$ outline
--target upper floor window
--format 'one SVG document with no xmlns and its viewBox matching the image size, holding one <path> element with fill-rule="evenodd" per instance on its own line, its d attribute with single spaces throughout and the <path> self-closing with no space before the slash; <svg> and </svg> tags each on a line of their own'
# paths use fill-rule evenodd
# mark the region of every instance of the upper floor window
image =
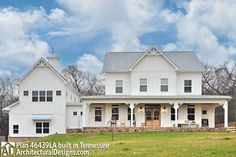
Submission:
<svg viewBox="0 0 236 157">
<path fill-rule="evenodd" d="M 38 91 L 32 91 L 32 101 L 34 102 L 38 102 Z"/>
<path fill-rule="evenodd" d="M 23 91 L 23 95 L 26 96 L 30 95 L 29 94 L 29 91 Z"/>
<path fill-rule="evenodd" d="M 147 92 L 147 79 L 143 78 L 141 78 L 140 81 L 140 92 Z"/>
<path fill-rule="evenodd" d="M 161 78 L 161 92 L 168 92 L 168 78 Z"/>
<path fill-rule="evenodd" d="M 57 96 L 61 96 L 61 90 L 57 90 L 56 93 Z"/>
<path fill-rule="evenodd" d="M 49 90 L 51 91 L 47 91 L 47 101 L 52 102 L 53 100 L 53 91 Z"/>
<path fill-rule="evenodd" d="M 188 105 L 187 112 L 188 120 L 195 120 L 195 106 L 193 105 Z"/>
<path fill-rule="evenodd" d="M 40 96 L 40 100 L 39 98 L 40 102 L 45 102 L 45 91 L 40 91 L 39 94 Z"/>
<path fill-rule="evenodd" d="M 95 107 L 95 121 L 97 122 L 98 120 L 98 122 L 102 121 L 102 111 L 101 107 Z"/>
<path fill-rule="evenodd" d="M 116 93 L 123 93 L 123 80 L 116 80 Z"/>
<path fill-rule="evenodd" d="M 184 92 L 187 93 L 191 93 L 192 91 L 192 80 L 184 80 Z"/>
</svg>

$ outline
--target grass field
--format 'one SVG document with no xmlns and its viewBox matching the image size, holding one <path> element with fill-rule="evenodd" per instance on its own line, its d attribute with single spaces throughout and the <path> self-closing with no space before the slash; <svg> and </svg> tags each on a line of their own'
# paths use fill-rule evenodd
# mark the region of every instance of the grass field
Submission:
<svg viewBox="0 0 236 157">
<path fill-rule="evenodd" d="M 154 157 L 158 156 L 169 157 L 191 157 L 195 156 L 212 157 L 236 157 L 236 133 L 218 132 L 120 132 L 114 134 L 114 141 L 111 140 L 112 134 L 110 133 L 96 133 L 98 134 L 91 133 L 59 135 L 54 135 L 38 139 L 32 141 L 37 142 L 72 142 L 77 143 L 81 142 L 90 143 L 103 143 L 110 144 L 110 148 L 101 150 L 89 149 L 89 156 L 100 157 L 127 157 L 138 156 L 143 157 L 147 156 Z"/>
</svg>

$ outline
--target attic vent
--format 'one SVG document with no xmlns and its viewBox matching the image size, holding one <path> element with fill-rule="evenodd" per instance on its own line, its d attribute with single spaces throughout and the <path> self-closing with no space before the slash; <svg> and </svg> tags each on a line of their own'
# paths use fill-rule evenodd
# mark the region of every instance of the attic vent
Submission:
<svg viewBox="0 0 236 157">
<path fill-rule="evenodd" d="M 155 47 L 153 47 L 149 50 L 148 54 L 151 55 L 158 55 L 159 54 L 159 50 Z"/>
<path fill-rule="evenodd" d="M 45 66 L 46 66 L 46 63 L 42 60 L 40 60 L 37 65 L 38 66 L 42 66 L 40 67 Z"/>
</svg>

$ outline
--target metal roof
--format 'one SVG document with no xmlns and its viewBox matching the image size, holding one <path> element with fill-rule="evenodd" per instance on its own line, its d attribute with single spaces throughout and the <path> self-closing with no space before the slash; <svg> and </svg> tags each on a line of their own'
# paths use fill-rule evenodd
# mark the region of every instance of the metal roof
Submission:
<svg viewBox="0 0 236 157">
<path fill-rule="evenodd" d="M 129 71 L 129 68 L 146 52 L 107 52 L 105 56 L 105 58 L 103 68 L 103 72 L 125 72 Z M 204 69 L 201 63 L 194 52 L 190 51 L 162 51 L 163 54 L 171 61 L 182 71 L 204 71 Z"/>
</svg>

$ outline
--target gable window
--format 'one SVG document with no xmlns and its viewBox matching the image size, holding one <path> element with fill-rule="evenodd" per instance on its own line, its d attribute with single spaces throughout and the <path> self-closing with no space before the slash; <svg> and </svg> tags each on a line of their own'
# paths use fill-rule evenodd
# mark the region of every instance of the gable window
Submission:
<svg viewBox="0 0 236 157">
<path fill-rule="evenodd" d="M 34 102 L 38 102 L 38 91 L 32 91 L 32 101 Z"/>
<path fill-rule="evenodd" d="M 45 91 L 41 91 L 39 92 L 40 98 L 39 97 L 40 101 L 41 102 L 45 102 Z"/>
<path fill-rule="evenodd" d="M 23 95 L 26 96 L 30 95 L 29 94 L 29 91 L 23 91 Z"/>
<path fill-rule="evenodd" d="M 102 121 L 102 111 L 101 107 L 95 107 L 95 121 L 98 122 Z"/>
<path fill-rule="evenodd" d="M 161 92 L 168 92 L 168 78 L 161 78 Z"/>
<path fill-rule="evenodd" d="M 57 90 L 56 93 L 57 96 L 61 96 L 61 90 Z"/>
<path fill-rule="evenodd" d="M 116 80 L 116 93 L 123 93 L 123 80 Z"/>
<path fill-rule="evenodd" d="M 47 91 L 47 100 L 48 102 L 52 102 L 53 100 L 53 91 L 49 90 L 51 91 Z"/>
<path fill-rule="evenodd" d="M 77 112 L 75 110 L 73 113 L 73 116 L 77 116 Z"/>
<path fill-rule="evenodd" d="M 127 119 L 130 120 L 131 120 L 131 110 L 129 106 L 128 109 L 128 115 Z M 135 110 L 133 108 L 133 120 L 135 120 Z"/>
<path fill-rule="evenodd" d="M 184 80 L 184 92 L 187 93 L 191 93 L 192 91 L 192 80 Z"/>
<path fill-rule="evenodd" d="M 188 120 L 195 120 L 195 106 L 193 105 L 188 105 L 187 112 L 187 114 L 188 118 L 187 116 Z"/>
<path fill-rule="evenodd" d="M 112 105 L 112 120 L 119 120 L 119 106 L 117 105 Z"/>
<path fill-rule="evenodd" d="M 140 81 L 140 92 L 147 92 L 147 79 L 143 78 L 141 78 Z"/>
<path fill-rule="evenodd" d="M 13 125 L 13 134 L 18 134 L 19 132 L 19 125 Z"/>
<path fill-rule="evenodd" d="M 43 133 L 44 134 L 48 134 L 49 132 L 49 122 L 36 122 L 36 133 L 39 134 Z"/>
</svg>

